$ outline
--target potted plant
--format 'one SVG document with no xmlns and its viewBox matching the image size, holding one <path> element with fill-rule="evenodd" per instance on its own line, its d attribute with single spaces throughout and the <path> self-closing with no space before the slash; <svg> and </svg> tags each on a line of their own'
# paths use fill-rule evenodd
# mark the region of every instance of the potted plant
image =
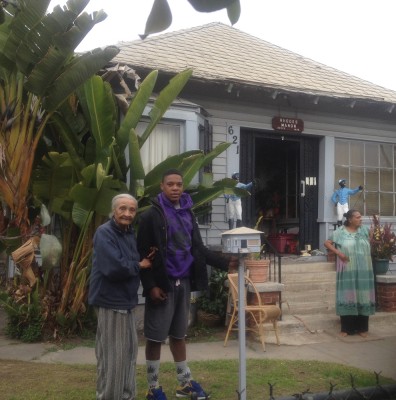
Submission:
<svg viewBox="0 0 396 400">
<path fill-rule="evenodd" d="M 392 224 L 390 223 L 381 224 L 380 219 L 378 215 L 373 215 L 372 222 L 370 229 L 370 238 L 371 254 L 373 261 L 374 272 L 377 274 L 385 274 L 388 270 L 389 266 L 389 262 L 396 253 L 396 236 L 392 229 Z"/>
<path fill-rule="evenodd" d="M 268 281 L 268 277 L 270 264 L 270 260 L 261 258 L 261 252 L 259 253 L 251 253 L 246 257 L 245 262 L 245 266 L 248 271 L 249 269 L 249 278 L 255 283 L 262 283 Z"/>
<path fill-rule="evenodd" d="M 227 272 L 216 269 L 212 269 L 209 281 L 209 286 L 207 291 L 202 296 L 197 299 L 197 321 L 209 327 L 216 326 L 223 322 L 225 318 L 228 299 L 228 290 L 224 283 L 227 279 Z"/>
</svg>

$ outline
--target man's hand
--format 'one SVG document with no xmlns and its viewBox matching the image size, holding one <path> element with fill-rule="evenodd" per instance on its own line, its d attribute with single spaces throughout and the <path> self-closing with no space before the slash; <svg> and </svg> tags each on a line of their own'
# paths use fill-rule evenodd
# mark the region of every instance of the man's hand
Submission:
<svg viewBox="0 0 396 400">
<path fill-rule="evenodd" d="M 161 288 L 157 287 L 153 287 L 150 291 L 150 297 L 152 301 L 156 304 L 158 304 L 163 301 L 167 299 L 167 294 Z"/>
<path fill-rule="evenodd" d="M 151 246 L 153 247 L 150 247 L 150 253 L 145 257 L 148 259 L 152 261 L 154 259 L 155 255 L 158 250 L 158 249 L 159 248 Z"/>
<path fill-rule="evenodd" d="M 151 268 L 152 264 L 152 263 L 151 259 L 147 258 L 142 259 L 139 263 L 139 268 L 142 269 L 146 269 Z"/>
<path fill-rule="evenodd" d="M 148 255 L 145 258 L 140 261 L 139 265 L 140 269 L 147 269 L 152 267 L 152 262 L 158 249 L 155 247 L 150 247 L 150 251 Z"/>
</svg>

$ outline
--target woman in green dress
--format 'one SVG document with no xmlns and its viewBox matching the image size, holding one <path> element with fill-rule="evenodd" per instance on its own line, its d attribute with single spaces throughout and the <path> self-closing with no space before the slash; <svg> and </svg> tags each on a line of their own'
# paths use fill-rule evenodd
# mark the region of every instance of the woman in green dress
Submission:
<svg viewBox="0 0 396 400">
<path fill-rule="evenodd" d="M 370 252 L 369 229 L 362 225 L 362 218 L 360 212 L 356 210 L 350 210 L 344 214 L 345 219 L 344 226 L 335 230 L 328 240 L 325 241 L 324 246 L 337 255 L 336 292 L 336 314 L 340 316 L 341 324 L 341 336 L 351 335 L 357 333 L 363 337 L 367 337 L 369 324 L 369 316 L 375 314 L 375 293 L 374 278 L 371 255 Z"/>
</svg>

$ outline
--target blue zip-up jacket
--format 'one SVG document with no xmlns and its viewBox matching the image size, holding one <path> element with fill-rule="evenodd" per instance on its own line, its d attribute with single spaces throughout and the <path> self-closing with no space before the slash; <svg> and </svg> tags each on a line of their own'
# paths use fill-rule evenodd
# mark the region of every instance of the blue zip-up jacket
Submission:
<svg viewBox="0 0 396 400">
<path fill-rule="evenodd" d="M 353 195 L 360 191 L 359 187 L 352 189 L 344 187 L 339 189 L 334 192 L 331 199 L 334 204 L 340 203 L 342 205 L 348 203 L 348 199 L 350 195 Z"/>
<path fill-rule="evenodd" d="M 137 293 L 140 283 L 139 273 L 140 269 L 139 267 L 140 257 L 138 253 L 135 235 L 131 227 L 126 231 L 119 228 L 113 219 L 99 226 L 94 236 L 93 243 L 93 262 L 91 274 L 88 301 L 93 306 L 119 310 L 129 310 L 135 307 L 138 302 L 138 297 Z"/>
</svg>

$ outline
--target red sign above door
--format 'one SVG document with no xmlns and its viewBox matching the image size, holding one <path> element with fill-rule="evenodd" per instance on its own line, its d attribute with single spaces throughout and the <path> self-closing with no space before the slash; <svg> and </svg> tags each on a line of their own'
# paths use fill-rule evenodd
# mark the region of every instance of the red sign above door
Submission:
<svg viewBox="0 0 396 400">
<path fill-rule="evenodd" d="M 288 132 L 302 132 L 304 128 L 304 121 L 300 119 L 283 117 L 275 116 L 277 117 L 273 117 L 272 121 L 272 125 L 273 129 L 277 131 Z"/>
</svg>

